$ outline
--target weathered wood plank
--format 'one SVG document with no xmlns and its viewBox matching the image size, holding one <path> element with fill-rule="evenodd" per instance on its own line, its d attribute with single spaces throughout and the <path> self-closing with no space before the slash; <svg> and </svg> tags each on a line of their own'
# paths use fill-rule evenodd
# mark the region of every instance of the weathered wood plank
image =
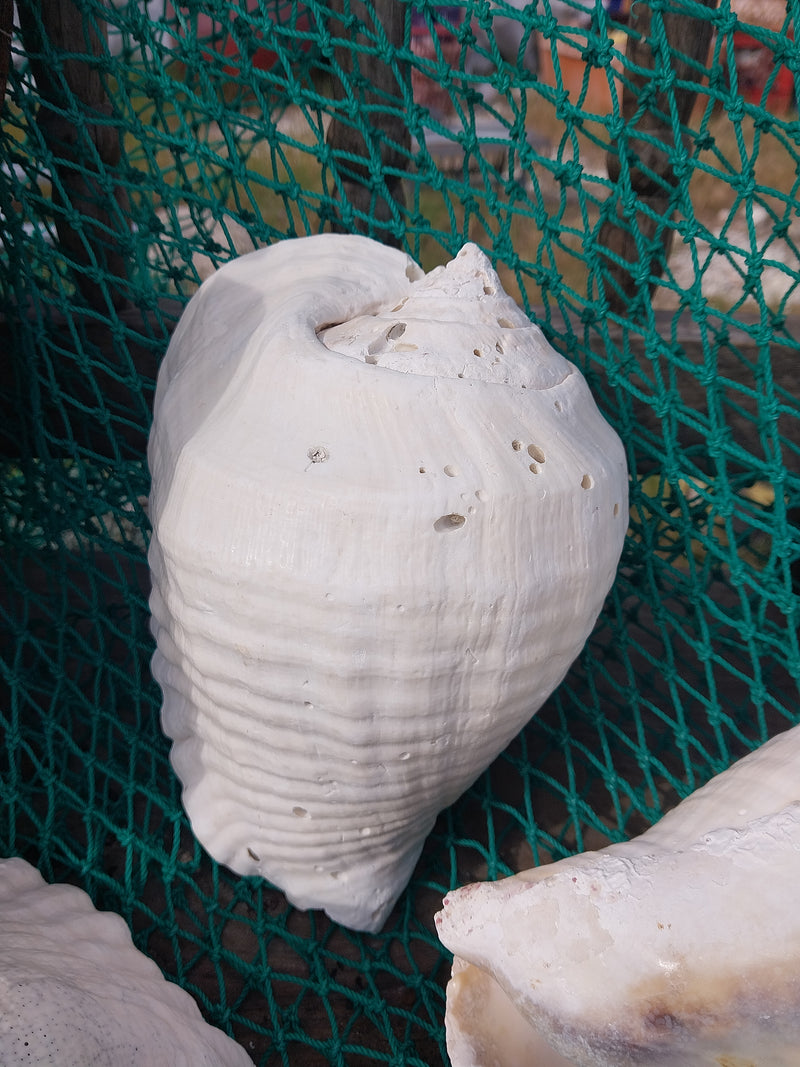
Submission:
<svg viewBox="0 0 800 1067">
<path fill-rule="evenodd" d="M 18 0 L 20 31 L 39 94 L 37 124 L 53 159 L 52 190 L 55 223 L 61 248 L 72 265 L 75 282 L 83 299 L 92 307 L 120 306 L 127 299 L 127 265 L 125 250 L 129 216 L 126 191 L 112 179 L 121 156 L 119 129 L 107 121 L 113 112 L 100 69 L 108 49 L 100 35 L 105 33 L 105 26 L 86 18 L 72 0 Z"/>
<path fill-rule="evenodd" d="M 11 48 L 13 28 L 13 0 L 0 0 L 0 109 L 2 109 L 5 96 L 7 79 L 11 66 Z"/>
<path fill-rule="evenodd" d="M 660 275 L 669 253 L 675 231 L 662 223 L 671 212 L 670 202 L 673 188 L 679 181 L 672 164 L 677 132 L 671 116 L 671 101 L 674 97 L 678 123 L 682 125 L 688 121 L 697 98 L 697 92 L 674 85 L 669 92 L 655 91 L 651 104 L 636 118 L 641 103 L 653 89 L 653 77 L 667 57 L 656 46 L 652 4 L 639 0 L 632 7 L 626 56 L 635 70 L 627 72 L 622 99 L 622 115 L 627 125 L 623 150 L 630 169 L 630 188 L 638 200 L 638 209 L 634 218 L 624 218 L 619 204 L 616 218 L 606 220 L 601 228 L 600 244 L 616 258 L 608 258 L 609 283 L 605 294 L 611 310 L 618 313 L 627 312 L 635 302 L 648 298 L 654 284 L 642 286 L 641 279 Z M 697 81 L 697 72 L 692 63 L 703 63 L 707 57 L 713 29 L 712 21 L 675 10 L 660 12 L 674 80 Z M 619 149 L 608 152 L 607 163 L 610 180 L 619 184 L 623 171 Z M 636 236 L 651 248 L 648 258 L 642 263 Z M 718 0 L 697 0 L 706 7 L 715 9 Z"/>
<path fill-rule="evenodd" d="M 397 207 L 406 205 L 401 173 L 409 166 L 410 135 L 405 121 L 401 88 L 396 71 L 401 79 L 411 77 L 397 62 L 394 67 L 376 52 L 360 52 L 356 46 L 367 44 L 364 33 L 356 30 L 357 25 L 367 29 L 370 35 L 384 36 L 388 47 L 399 50 L 404 40 L 406 5 L 395 0 L 331 0 L 334 35 L 342 33 L 345 25 L 352 26 L 354 37 L 334 49 L 333 94 L 336 103 L 327 137 L 343 187 L 343 200 L 364 219 L 355 216 L 352 225 L 345 226 L 343 206 L 340 199 L 338 219 L 333 221 L 334 230 L 354 230 L 365 233 L 389 245 L 400 246 L 401 238 L 396 234 L 393 220 Z M 358 103 L 358 112 L 346 120 L 344 103 L 352 96 Z"/>
</svg>

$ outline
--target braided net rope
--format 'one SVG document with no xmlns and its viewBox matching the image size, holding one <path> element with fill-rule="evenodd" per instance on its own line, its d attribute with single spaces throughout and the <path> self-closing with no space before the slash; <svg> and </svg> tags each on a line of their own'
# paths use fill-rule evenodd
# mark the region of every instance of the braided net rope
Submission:
<svg viewBox="0 0 800 1067">
<path fill-rule="evenodd" d="M 461 0 L 446 7 L 395 0 L 396 33 L 354 0 L 328 7 L 319 0 L 76 2 L 78 35 L 55 29 L 45 3 L 17 0 L 1 133 L 0 509 L 0 852 L 31 859 L 48 878 L 72 881 L 128 920 L 137 943 L 261 1064 L 444 1064 L 443 1008 L 449 960 L 433 933 L 432 914 L 451 885 L 504 874 L 638 833 L 688 792 L 800 716 L 797 584 L 800 426 L 795 372 L 800 344 L 800 131 L 793 97 L 800 73 L 795 4 L 654 0 L 629 19 L 594 1 Z M 191 836 L 159 723 L 160 696 L 149 674 L 146 438 L 157 366 L 181 309 L 202 278 L 236 253 L 334 226 L 397 243 L 430 269 L 472 239 L 490 255 L 508 289 L 588 377 L 598 402 L 626 444 L 631 476 L 630 530 L 615 586 L 587 648 L 555 696 L 468 793 L 439 819 L 408 890 L 380 935 L 352 935 L 316 913 L 296 913 L 270 885 L 235 877 L 209 860 Z M 705 34 L 701 57 L 686 44 Z"/>
</svg>

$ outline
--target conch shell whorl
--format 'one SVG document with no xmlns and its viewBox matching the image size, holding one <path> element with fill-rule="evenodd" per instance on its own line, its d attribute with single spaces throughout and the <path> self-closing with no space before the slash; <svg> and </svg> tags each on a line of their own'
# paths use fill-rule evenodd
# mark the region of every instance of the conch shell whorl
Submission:
<svg viewBox="0 0 800 1067">
<path fill-rule="evenodd" d="M 162 719 L 194 832 L 212 856 L 241 874 L 265 876 L 301 908 L 320 907 L 349 928 L 379 929 L 408 880 L 437 814 L 473 782 L 552 692 L 585 642 L 613 580 L 627 524 L 627 473 L 622 444 L 600 414 L 579 371 L 555 351 L 505 292 L 484 254 L 468 244 L 450 264 L 425 275 L 407 255 L 358 236 L 325 235 L 286 241 L 231 262 L 204 283 L 182 316 L 159 375 L 149 453 L 151 471 L 153 672 L 163 691 Z"/>
</svg>

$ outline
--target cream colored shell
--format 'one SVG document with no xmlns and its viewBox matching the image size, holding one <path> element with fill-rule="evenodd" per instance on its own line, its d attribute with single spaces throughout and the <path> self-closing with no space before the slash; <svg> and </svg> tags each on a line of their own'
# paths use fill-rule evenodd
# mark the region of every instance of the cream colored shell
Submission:
<svg viewBox="0 0 800 1067">
<path fill-rule="evenodd" d="M 37 870 L 21 858 L 0 859 L 0 1063 L 5 1067 L 52 1064 L 62 1067 L 140 1067 L 162 1065 L 173 1067 L 248 1067 L 252 1062 L 243 1049 L 221 1031 L 207 1024 L 189 994 L 164 979 L 155 963 L 134 948 L 128 928 L 120 916 L 96 911 L 88 895 L 72 885 L 47 885 Z"/>
<path fill-rule="evenodd" d="M 800 1067 L 800 910 L 796 905 L 800 871 L 800 726 L 780 735 L 693 794 L 638 839 L 541 867 L 499 882 L 467 886 L 448 894 L 436 921 L 442 942 L 456 954 L 447 996 L 446 1027 L 451 1067 L 718 1067 Z"/>
<path fill-rule="evenodd" d="M 505 292 L 485 256 L 470 244 L 449 264 L 426 275 L 407 256 L 362 237 L 326 235 L 282 242 L 229 263 L 203 284 L 181 319 L 159 376 L 149 454 L 151 468 L 153 672 L 164 692 L 162 719 L 194 833 L 214 857 L 239 873 L 267 877 L 300 908 L 322 907 L 338 922 L 362 930 L 379 929 L 408 880 L 437 813 L 468 787 L 552 692 L 585 642 L 613 580 L 627 524 L 627 473 L 622 444 L 601 417 L 577 368 L 556 353 Z"/>
</svg>

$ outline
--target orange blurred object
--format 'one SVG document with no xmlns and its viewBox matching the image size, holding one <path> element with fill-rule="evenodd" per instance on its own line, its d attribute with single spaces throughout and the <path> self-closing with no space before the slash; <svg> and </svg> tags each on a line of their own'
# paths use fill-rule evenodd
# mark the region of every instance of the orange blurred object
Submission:
<svg viewBox="0 0 800 1067">
<path fill-rule="evenodd" d="M 619 69 L 616 60 L 609 69 L 587 65 L 582 53 L 583 42 L 576 39 L 575 44 L 563 37 L 556 40 L 556 59 L 562 84 L 573 102 L 577 101 L 583 89 L 585 77 L 588 69 L 588 86 L 582 105 L 584 109 L 598 115 L 608 115 L 612 109 L 612 94 L 608 77 L 614 78 L 613 71 Z M 552 41 L 539 37 L 539 79 L 548 85 L 557 86 L 552 51 Z M 615 34 L 613 38 L 615 47 L 624 51 L 624 36 Z M 616 90 L 618 100 L 621 107 L 622 84 L 617 80 Z"/>
</svg>

